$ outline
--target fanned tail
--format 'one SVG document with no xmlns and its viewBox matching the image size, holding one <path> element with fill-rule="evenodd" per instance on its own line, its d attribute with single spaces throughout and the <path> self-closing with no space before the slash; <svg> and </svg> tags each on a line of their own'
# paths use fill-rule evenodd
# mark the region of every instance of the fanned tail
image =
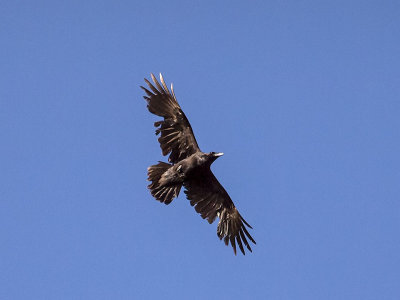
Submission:
<svg viewBox="0 0 400 300">
<path fill-rule="evenodd" d="M 159 201 L 168 205 L 176 197 L 178 197 L 182 184 L 166 185 L 161 185 L 160 180 L 162 176 L 172 165 L 164 162 L 160 162 L 156 165 L 150 166 L 148 169 L 148 181 L 151 181 L 151 184 L 148 185 L 149 190 L 155 199 Z"/>
</svg>

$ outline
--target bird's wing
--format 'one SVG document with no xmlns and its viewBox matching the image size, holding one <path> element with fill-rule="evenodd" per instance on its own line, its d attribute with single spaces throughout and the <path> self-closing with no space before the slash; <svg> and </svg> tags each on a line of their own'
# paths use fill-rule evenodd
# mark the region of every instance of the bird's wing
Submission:
<svg viewBox="0 0 400 300">
<path fill-rule="evenodd" d="M 202 218 L 207 219 L 210 224 L 214 221 L 217 216 L 220 218 L 217 229 L 217 234 L 221 241 L 223 238 L 226 245 L 230 242 L 233 248 L 235 255 L 236 253 L 236 243 L 237 243 L 242 253 L 245 254 L 243 243 L 251 253 L 252 251 L 247 238 L 256 245 L 255 241 L 251 236 L 247 230 L 246 227 L 252 228 L 243 218 L 239 213 L 230 197 L 223 187 L 218 181 L 211 170 L 203 170 L 201 174 L 196 174 L 195 178 L 184 183 L 186 189 L 185 192 L 187 198 L 198 213 L 200 213 Z"/>
<path fill-rule="evenodd" d="M 154 114 L 164 118 L 165 119 L 154 123 L 154 127 L 158 127 L 155 134 L 162 134 L 158 139 L 164 156 L 169 155 L 169 162 L 176 163 L 185 158 L 200 150 L 194 135 L 190 124 L 184 113 L 178 103 L 173 90 L 173 86 L 171 83 L 171 93 L 169 90 L 161 74 L 160 75 L 161 86 L 153 74 L 151 76 L 154 84 L 144 78 L 150 89 L 147 89 L 142 86 L 140 87 L 148 94 L 144 97 L 148 104 L 147 106 L 149 111 Z"/>
</svg>

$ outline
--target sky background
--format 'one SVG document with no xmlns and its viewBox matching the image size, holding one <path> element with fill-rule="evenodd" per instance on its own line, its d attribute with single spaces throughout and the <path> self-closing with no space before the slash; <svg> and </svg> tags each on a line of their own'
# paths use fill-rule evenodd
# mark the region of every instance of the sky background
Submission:
<svg viewBox="0 0 400 300">
<path fill-rule="evenodd" d="M 0 1 L 0 299 L 400 299 L 400 1 Z M 155 201 L 147 190 L 146 168 L 163 159 L 152 124 L 159 119 L 147 111 L 141 86 L 151 73 L 162 72 L 168 84 L 173 81 L 178 100 L 191 123 L 202 151 L 220 151 L 226 153 L 213 164 L 213 171 L 231 196 L 242 215 L 254 228 L 251 233 L 257 242 L 251 254 L 237 256 L 216 237 L 216 223 L 210 225 L 197 214 L 182 194 L 169 207 Z"/>
</svg>

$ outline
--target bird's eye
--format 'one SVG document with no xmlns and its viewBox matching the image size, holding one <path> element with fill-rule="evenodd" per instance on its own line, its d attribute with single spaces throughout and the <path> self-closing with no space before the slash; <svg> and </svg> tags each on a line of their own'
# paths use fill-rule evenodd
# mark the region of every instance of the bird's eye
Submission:
<svg viewBox="0 0 400 300">
<path fill-rule="evenodd" d="M 177 169 L 178 173 L 182 173 L 182 165 L 179 165 Z"/>
</svg>

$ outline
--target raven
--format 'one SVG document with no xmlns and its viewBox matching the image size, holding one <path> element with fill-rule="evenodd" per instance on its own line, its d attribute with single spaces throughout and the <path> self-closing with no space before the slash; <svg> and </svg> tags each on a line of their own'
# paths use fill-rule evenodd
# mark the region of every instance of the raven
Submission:
<svg viewBox="0 0 400 300">
<path fill-rule="evenodd" d="M 251 236 L 245 226 L 252 228 L 239 213 L 225 189 L 218 181 L 210 169 L 212 163 L 224 153 L 213 152 L 205 153 L 200 150 L 189 122 L 177 101 L 172 83 L 170 92 L 160 72 L 161 85 L 152 73 L 151 76 L 154 84 L 144 79 L 150 89 L 140 86 L 147 93 L 144 97 L 147 102 L 147 107 L 150 112 L 165 119 L 155 122 L 156 135 L 162 134 L 158 139 L 164 156 L 169 154 L 168 163 L 161 162 L 148 168 L 148 180 L 152 182 L 148 186 L 153 198 L 168 205 L 178 195 L 183 185 L 187 199 L 199 214 L 211 224 L 219 216 L 219 222 L 217 228 L 217 234 L 220 240 L 224 239 L 226 246 L 230 242 L 236 256 L 236 241 L 241 251 L 245 255 L 243 243 L 251 253 L 252 251 L 247 238 L 256 245 L 255 241 Z"/>
</svg>

